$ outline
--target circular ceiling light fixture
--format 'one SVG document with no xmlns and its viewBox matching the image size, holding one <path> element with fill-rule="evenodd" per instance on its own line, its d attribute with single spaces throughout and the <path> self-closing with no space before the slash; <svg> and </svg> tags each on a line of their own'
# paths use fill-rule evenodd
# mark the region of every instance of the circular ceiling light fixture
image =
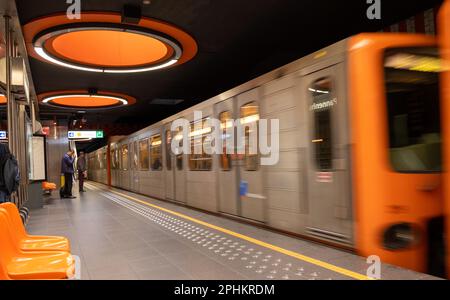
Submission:
<svg viewBox="0 0 450 300">
<path fill-rule="evenodd" d="M 95 94 L 90 94 L 86 91 L 63 91 L 61 92 L 54 92 L 42 94 L 38 96 L 40 102 L 44 104 L 61 108 L 92 110 L 101 109 L 105 109 L 121 107 L 136 103 L 136 99 L 130 96 L 116 93 L 106 92 L 99 92 Z"/>
<path fill-rule="evenodd" d="M 165 68 L 183 63 L 193 58 L 197 52 L 197 45 L 194 39 L 188 34 L 172 25 L 152 19 L 142 18 L 138 25 L 122 24 L 120 14 L 100 13 L 83 13 L 80 20 L 68 20 L 65 15 L 50 16 L 35 20 L 24 26 L 24 32 L 28 50 L 31 56 L 41 60 L 65 67 L 85 71 L 104 73 L 131 73 L 152 71 Z"/>
</svg>

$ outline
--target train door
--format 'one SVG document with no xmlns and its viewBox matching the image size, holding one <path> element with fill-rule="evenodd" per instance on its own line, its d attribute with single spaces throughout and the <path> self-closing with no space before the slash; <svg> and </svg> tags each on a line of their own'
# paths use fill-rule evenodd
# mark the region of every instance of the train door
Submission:
<svg viewBox="0 0 450 300">
<path fill-rule="evenodd" d="M 308 189 L 309 211 L 308 231 L 311 235 L 341 243 L 351 243 L 352 229 L 351 223 L 352 213 L 350 186 L 349 153 L 348 147 L 349 139 L 347 121 L 347 110 L 345 73 L 343 63 L 323 68 L 302 77 L 304 98 L 307 102 L 306 106 L 310 131 L 308 136 L 309 152 L 307 161 L 308 171 Z"/>
<path fill-rule="evenodd" d="M 165 133 L 164 137 L 165 141 L 165 158 L 166 162 L 165 175 L 165 199 L 175 200 L 175 192 L 176 188 L 175 181 L 175 169 L 174 167 L 176 163 L 175 160 L 175 156 L 171 149 L 172 133 L 170 129 L 170 123 L 165 128 Z"/>
<path fill-rule="evenodd" d="M 179 155 L 174 155 L 174 159 L 175 163 L 174 168 L 174 176 L 175 196 L 175 200 L 186 204 L 186 180 L 187 154 L 177 154 Z M 182 146 L 183 133 L 181 128 L 179 128 L 178 131 L 172 133 L 174 138 L 181 139 L 180 146 Z"/>
<path fill-rule="evenodd" d="M 138 155 L 139 151 L 138 150 L 138 142 L 137 140 L 133 140 L 130 145 L 131 147 L 131 152 L 130 150 L 131 156 L 131 165 L 130 178 L 131 182 L 130 183 L 130 187 L 132 191 L 137 192 L 139 191 L 139 181 L 138 166 L 139 162 Z"/>
<path fill-rule="evenodd" d="M 225 213 L 233 215 L 240 215 L 240 206 L 238 184 L 238 176 L 236 160 L 232 159 L 236 155 L 232 155 L 232 151 L 227 150 L 226 144 L 234 146 L 234 138 L 235 140 L 233 121 L 236 117 L 233 98 L 231 98 L 215 105 L 215 113 L 218 120 L 220 120 L 222 133 L 222 153 L 218 155 L 219 163 L 217 174 L 219 205 L 219 211 Z M 231 130 L 233 134 L 229 134 Z"/>
<path fill-rule="evenodd" d="M 240 213 L 242 217 L 263 222 L 265 219 L 265 197 L 264 195 L 262 171 L 260 164 L 259 148 L 257 144 L 258 138 L 258 130 L 260 114 L 259 96 L 258 89 L 254 89 L 237 96 L 236 102 L 237 106 L 237 114 L 239 121 L 243 127 L 245 132 L 242 137 L 245 147 L 240 151 L 246 153 L 237 162 L 236 167 L 238 179 L 238 189 L 240 197 Z M 251 144 L 256 144 L 253 148 Z"/>
</svg>

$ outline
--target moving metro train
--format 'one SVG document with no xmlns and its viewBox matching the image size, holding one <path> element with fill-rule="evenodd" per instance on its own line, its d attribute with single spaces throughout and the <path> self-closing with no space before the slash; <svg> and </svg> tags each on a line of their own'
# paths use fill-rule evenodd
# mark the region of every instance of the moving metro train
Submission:
<svg viewBox="0 0 450 300">
<path fill-rule="evenodd" d="M 114 142 L 88 155 L 88 173 L 91 180 L 160 199 L 177 202 L 191 207 L 238 218 L 279 230 L 352 249 L 362 256 L 378 255 L 384 262 L 443 277 L 449 272 L 448 243 L 450 235 L 446 222 L 450 210 L 447 173 L 443 172 L 450 156 L 447 145 L 450 131 L 442 120 L 450 119 L 450 109 L 443 99 L 449 100 L 450 77 L 444 67 L 449 59 L 450 25 L 443 26 L 450 18 L 450 5 L 447 1 L 440 11 L 440 37 L 413 34 L 383 33 L 359 34 L 327 47 Z M 202 111 L 204 116 L 219 119 L 223 125 L 230 119 L 248 120 L 257 124 L 260 119 L 279 119 L 279 162 L 274 165 L 261 165 L 257 155 L 243 154 L 174 154 L 169 144 L 181 133 L 171 131 L 172 122 L 181 118 L 193 119 L 193 110 Z M 206 131 L 191 130 L 191 138 Z M 242 192 L 243 182 L 247 190 Z"/>
</svg>

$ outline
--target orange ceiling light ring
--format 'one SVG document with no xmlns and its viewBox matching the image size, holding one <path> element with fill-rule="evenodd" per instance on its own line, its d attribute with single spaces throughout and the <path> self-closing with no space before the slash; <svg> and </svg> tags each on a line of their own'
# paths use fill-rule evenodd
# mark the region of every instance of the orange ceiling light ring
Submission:
<svg viewBox="0 0 450 300">
<path fill-rule="evenodd" d="M 172 39 L 167 35 L 131 27 L 119 27 L 115 24 L 107 25 L 102 23 L 98 24 L 89 23 L 76 26 L 51 28 L 40 33 L 34 39 L 33 46 L 37 54 L 47 61 L 66 67 L 85 71 L 111 73 L 128 73 L 152 71 L 168 67 L 178 62 L 182 54 L 182 49 L 178 42 Z"/>
<path fill-rule="evenodd" d="M 7 99 L 5 95 L 1 93 L 0 94 L 0 105 L 5 105 L 7 103 Z"/>
<path fill-rule="evenodd" d="M 198 49 L 197 44 L 191 36 L 182 30 L 168 23 L 153 19 L 143 17 L 138 24 L 134 25 L 121 23 L 121 15 L 116 13 L 108 13 L 86 12 L 81 14 L 81 19 L 68 20 L 65 14 L 52 15 L 34 20 L 22 26 L 29 55 L 37 59 L 65 67 L 85 71 L 107 73 L 131 73 L 152 71 L 182 64 L 192 59 L 197 53 Z"/>
<path fill-rule="evenodd" d="M 43 104 L 60 108 L 90 110 L 102 110 L 115 108 L 132 105 L 132 104 L 136 103 L 136 98 L 127 95 L 109 92 L 99 92 L 95 94 L 90 94 L 86 91 L 66 91 L 62 92 L 53 92 L 41 94 L 38 97 L 40 102 Z"/>
<path fill-rule="evenodd" d="M 165 39 L 158 35 L 144 33 L 130 29 L 114 28 L 108 27 L 104 28 L 94 26 L 74 29 L 60 29 L 61 33 L 53 32 L 54 36 L 45 41 L 45 48 L 51 55 L 67 61 L 76 62 L 83 65 L 90 65 L 94 67 L 101 67 L 106 66 L 111 68 L 127 66 L 144 67 L 150 62 L 157 64 L 175 58 L 179 59 L 182 51 L 176 41 L 171 41 L 169 37 Z M 95 43 L 102 43 L 102 50 L 108 51 L 99 51 L 91 46 Z M 70 46 L 73 39 L 79 47 L 75 48 Z M 126 44 L 117 44 L 124 39 L 128 40 Z M 96 40 L 92 43 L 82 43 L 87 40 Z M 80 61 L 79 57 L 80 55 L 84 56 Z M 174 52 L 176 47 L 177 53 Z"/>
</svg>

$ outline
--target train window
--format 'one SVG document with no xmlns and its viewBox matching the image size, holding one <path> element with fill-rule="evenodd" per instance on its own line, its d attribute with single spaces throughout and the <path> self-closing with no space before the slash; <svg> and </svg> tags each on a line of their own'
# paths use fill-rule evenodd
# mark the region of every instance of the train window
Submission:
<svg viewBox="0 0 450 300">
<path fill-rule="evenodd" d="M 128 170 L 129 166 L 129 161 L 128 157 L 129 157 L 128 145 L 123 145 L 121 148 L 122 166 L 122 170 Z"/>
<path fill-rule="evenodd" d="M 183 154 L 180 154 L 176 155 L 176 166 L 179 171 L 183 170 Z M 174 139 L 181 139 L 180 143 L 180 147 L 183 147 L 183 133 L 181 129 L 178 129 L 176 134 L 174 135 Z"/>
<path fill-rule="evenodd" d="M 204 147 L 205 143 L 209 137 L 204 134 L 211 132 L 211 128 L 206 126 L 206 121 L 208 120 L 207 118 L 202 120 L 200 125 L 195 123 L 191 123 L 191 131 L 190 135 L 191 141 L 191 153 L 189 156 L 189 167 L 191 171 L 207 171 L 211 170 L 212 166 L 212 156 L 206 153 Z"/>
<path fill-rule="evenodd" d="M 176 162 L 177 170 L 181 170 L 179 171 L 183 170 L 183 157 L 180 153 L 180 155 L 177 155 L 176 160 Z"/>
<path fill-rule="evenodd" d="M 111 148 L 110 153 L 111 169 L 115 169 L 116 168 L 115 164 L 114 155 L 114 150 L 112 149 Z"/>
<path fill-rule="evenodd" d="M 101 163 L 100 154 L 99 152 L 96 156 L 97 160 L 96 161 L 96 165 L 97 169 L 101 169 L 102 168 Z"/>
<path fill-rule="evenodd" d="M 139 166 L 140 170 L 149 170 L 149 158 L 148 143 L 148 139 L 144 139 L 144 140 L 139 141 Z"/>
<path fill-rule="evenodd" d="M 133 168 L 134 170 L 138 169 L 138 143 L 136 140 L 133 144 Z"/>
<path fill-rule="evenodd" d="M 413 48 L 391 49 L 385 52 L 384 66 L 385 70 L 385 83 L 387 107 L 387 114 L 389 133 L 389 153 L 391 165 L 396 172 L 441 172 L 441 139 L 439 85 L 439 73 L 441 69 L 441 62 L 436 48 L 423 47 L 421 48 Z"/>
<path fill-rule="evenodd" d="M 155 171 L 159 171 L 162 170 L 162 144 L 161 135 L 156 135 L 152 137 L 151 138 L 151 142 L 150 147 L 151 145 L 150 162 L 151 170 Z"/>
<path fill-rule="evenodd" d="M 119 151 L 120 150 L 116 149 L 114 151 L 114 158 L 116 166 L 116 169 L 120 169 Z"/>
<path fill-rule="evenodd" d="M 232 116 L 230 111 L 226 111 L 221 113 L 220 112 L 219 119 L 221 123 L 222 135 L 222 149 L 223 153 L 220 156 L 220 165 L 222 170 L 225 171 L 230 171 L 231 169 L 231 155 L 227 153 L 227 143 L 230 143 L 230 139 L 234 137 L 228 135 L 227 133 L 227 129 L 229 130 L 230 126 L 234 129 L 233 123 Z"/>
<path fill-rule="evenodd" d="M 253 140 L 257 144 L 258 136 L 257 138 L 258 131 L 258 127 L 257 129 L 259 118 L 259 108 L 256 102 L 252 102 L 242 106 L 240 109 L 240 121 L 241 125 L 245 126 L 245 155 L 244 159 L 246 171 L 257 171 L 259 167 L 259 157 L 258 153 L 250 153 L 250 144 Z"/>
<path fill-rule="evenodd" d="M 119 170 L 123 170 L 122 157 L 122 149 L 119 145 L 119 147 L 116 151 L 116 154 L 118 158 L 118 162 Z"/>
<path fill-rule="evenodd" d="M 171 147 L 171 132 L 172 131 L 168 130 L 166 132 L 166 166 L 168 171 L 172 170 L 172 164 Z"/>
<path fill-rule="evenodd" d="M 103 167 L 101 168 L 106 168 L 107 162 L 106 152 L 103 152 L 102 155 L 102 159 Z"/>
<path fill-rule="evenodd" d="M 332 137 L 331 110 L 337 101 L 333 96 L 332 85 L 332 81 L 330 77 L 325 77 L 319 79 L 312 83 L 308 89 L 312 97 L 312 104 L 310 108 L 314 116 L 314 127 L 312 143 L 314 144 L 314 158 L 317 170 L 322 171 L 332 171 L 333 165 Z"/>
</svg>

